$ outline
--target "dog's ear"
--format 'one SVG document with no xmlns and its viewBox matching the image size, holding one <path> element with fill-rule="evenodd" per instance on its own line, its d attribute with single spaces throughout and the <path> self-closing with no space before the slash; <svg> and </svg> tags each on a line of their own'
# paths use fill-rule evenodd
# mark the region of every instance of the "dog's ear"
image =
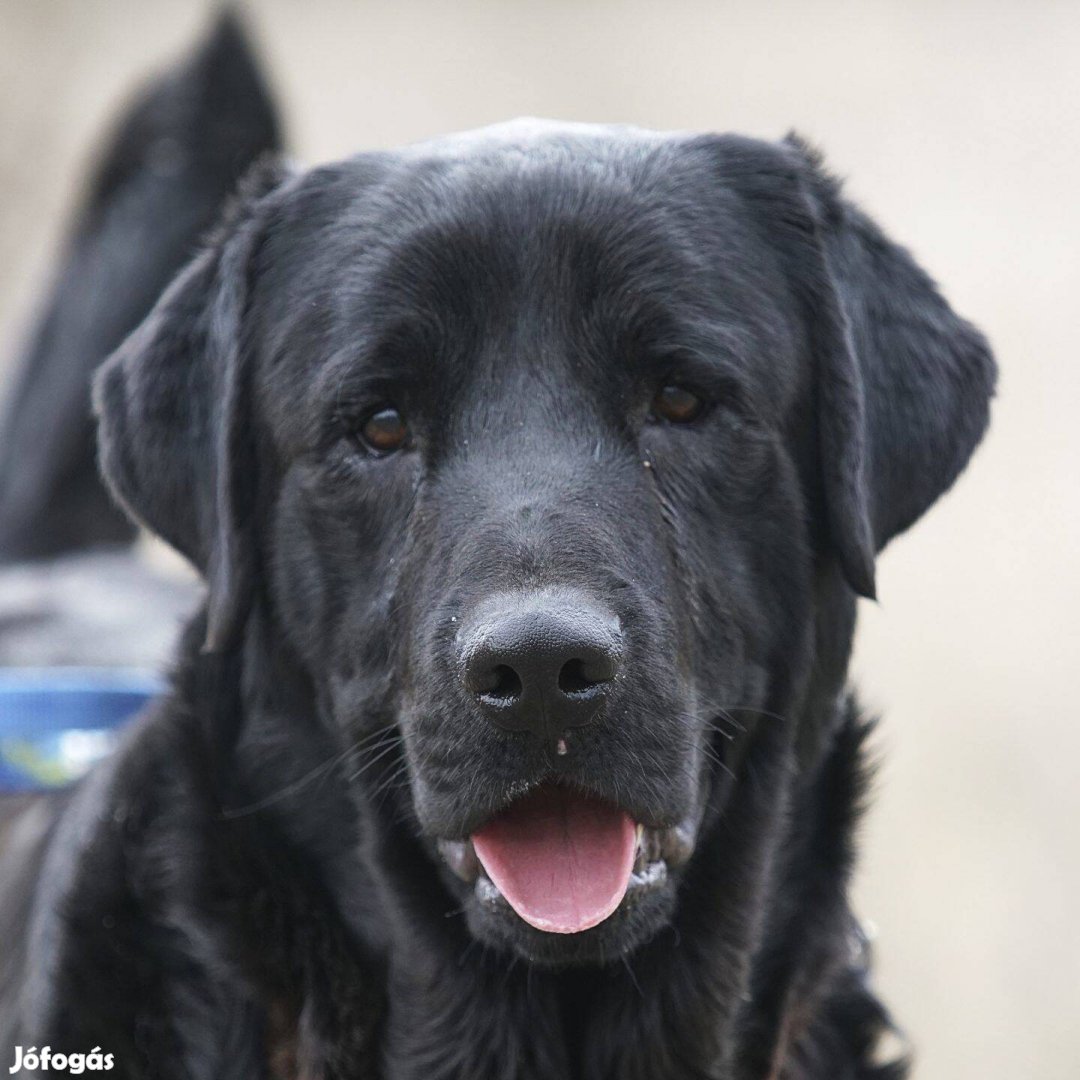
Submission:
<svg viewBox="0 0 1080 1080">
<path fill-rule="evenodd" d="M 786 143 L 803 161 L 817 218 L 828 289 L 841 324 L 829 329 L 822 344 L 830 350 L 822 374 L 819 419 L 830 526 L 851 583 L 863 594 L 872 592 L 872 579 L 863 568 L 870 556 L 861 538 L 869 531 L 875 552 L 917 520 L 956 480 L 986 430 L 997 368 L 984 335 L 954 312 L 908 251 L 892 242 L 866 215 L 841 197 L 838 183 L 823 171 L 819 156 L 793 135 Z M 860 426 L 864 467 L 861 479 L 852 469 L 847 456 L 858 457 Z"/>
<path fill-rule="evenodd" d="M 828 538 L 849 584 L 861 595 L 874 597 L 874 557 L 887 542 L 918 519 L 958 476 L 985 431 L 997 372 L 989 347 L 978 330 L 955 313 L 913 258 L 840 194 L 839 185 L 823 171 L 818 155 L 793 135 L 777 148 L 746 140 L 732 140 L 725 155 L 727 170 L 782 248 L 805 313 L 814 359 L 820 479 Z"/>
<path fill-rule="evenodd" d="M 204 573 L 209 590 L 206 650 L 215 652 L 228 646 L 247 611 L 252 580 L 250 526 L 256 480 L 247 398 L 248 370 L 244 326 L 253 259 L 268 213 L 285 173 L 279 165 L 262 165 L 249 177 L 213 241 L 174 279 L 149 314 L 99 370 L 94 386 L 100 465 L 110 489 L 129 514 L 179 550 Z"/>
</svg>

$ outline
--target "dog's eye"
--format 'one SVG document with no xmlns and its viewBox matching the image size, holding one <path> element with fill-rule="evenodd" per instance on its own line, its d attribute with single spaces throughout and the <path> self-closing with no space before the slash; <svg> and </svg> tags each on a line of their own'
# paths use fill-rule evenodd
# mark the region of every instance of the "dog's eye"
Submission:
<svg viewBox="0 0 1080 1080">
<path fill-rule="evenodd" d="M 409 435 L 409 429 L 401 413 L 392 406 L 384 406 L 368 416 L 360 428 L 360 437 L 366 447 L 378 454 L 389 454 L 400 449 L 406 445 Z"/>
<path fill-rule="evenodd" d="M 663 419 L 673 423 L 688 423 L 698 418 L 704 409 L 704 402 L 700 396 L 685 387 L 675 384 L 666 384 L 657 392 L 652 404 L 652 413 L 654 417 Z"/>
</svg>

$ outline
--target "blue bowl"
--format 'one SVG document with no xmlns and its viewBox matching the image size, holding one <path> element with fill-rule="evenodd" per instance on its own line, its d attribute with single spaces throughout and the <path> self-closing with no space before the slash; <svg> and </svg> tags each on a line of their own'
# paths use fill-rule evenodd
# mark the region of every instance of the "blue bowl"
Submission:
<svg viewBox="0 0 1080 1080">
<path fill-rule="evenodd" d="M 163 681 L 151 672 L 132 669 L 0 668 L 0 792 L 21 792 L 57 788 L 78 779 L 116 746 L 124 724 L 164 687 Z"/>
</svg>

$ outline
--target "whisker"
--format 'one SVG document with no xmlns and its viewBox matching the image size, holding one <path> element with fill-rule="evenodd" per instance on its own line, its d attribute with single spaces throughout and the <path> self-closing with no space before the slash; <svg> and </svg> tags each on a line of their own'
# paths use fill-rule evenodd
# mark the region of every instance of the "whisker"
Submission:
<svg viewBox="0 0 1080 1080">
<path fill-rule="evenodd" d="M 231 820 L 257 812 L 297 793 L 316 779 L 329 773 L 354 752 L 354 748 L 350 747 L 320 764 L 298 779 L 278 791 L 255 802 L 241 807 L 223 808 L 220 814 L 221 819 Z"/>
<path fill-rule="evenodd" d="M 688 748 L 700 750 L 701 754 L 709 761 L 724 772 L 734 780 L 738 779 L 732 770 L 709 744 L 708 740 L 700 740 L 692 735 L 688 741 Z M 733 738 L 715 725 L 706 722 L 704 726 L 706 730 L 716 730 L 730 738 Z"/>
<path fill-rule="evenodd" d="M 701 748 L 704 756 L 735 781 L 736 778 L 735 774 L 730 768 L 707 744 L 703 744 Z"/>
<path fill-rule="evenodd" d="M 788 723 L 788 719 L 780 714 L 751 706 L 741 705 L 729 705 L 725 707 L 728 711 L 752 713 L 769 719 L 773 719 L 783 723 Z"/>
<path fill-rule="evenodd" d="M 388 794 L 408 772 L 407 762 L 401 761 L 388 776 L 384 778 L 369 796 L 372 800 L 378 798 L 380 807 Z"/>
<path fill-rule="evenodd" d="M 707 731 L 714 732 L 720 735 L 729 741 L 734 741 L 735 735 L 727 729 L 712 721 L 705 721 L 704 726 Z"/>
<path fill-rule="evenodd" d="M 348 777 L 349 783 L 354 782 L 362 775 L 397 748 L 399 739 L 395 739 L 390 741 L 385 745 L 381 745 L 377 753 L 367 761 L 357 770 Z"/>
<path fill-rule="evenodd" d="M 710 722 L 714 724 L 718 721 L 722 721 L 727 725 L 740 733 L 744 733 L 746 728 L 733 717 L 728 709 L 716 702 L 705 703 L 707 713 L 712 714 L 712 718 Z"/>
<path fill-rule="evenodd" d="M 644 999 L 645 995 L 638 981 L 628 958 L 622 955 L 622 963 L 628 975 L 640 998 Z"/>
<path fill-rule="evenodd" d="M 364 749 L 368 750 L 377 748 L 385 742 L 394 741 L 402 736 L 396 725 L 390 724 L 378 728 L 364 736 L 353 745 L 354 750 Z"/>
<path fill-rule="evenodd" d="M 457 962 L 459 967 L 463 967 L 474 950 L 480 947 L 479 939 L 471 936 L 466 946 L 459 955 Z"/>
<path fill-rule="evenodd" d="M 721 708 L 718 712 L 719 717 L 734 728 L 737 732 L 746 733 L 746 727 L 740 723 L 726 710 Z"/>
</svg>

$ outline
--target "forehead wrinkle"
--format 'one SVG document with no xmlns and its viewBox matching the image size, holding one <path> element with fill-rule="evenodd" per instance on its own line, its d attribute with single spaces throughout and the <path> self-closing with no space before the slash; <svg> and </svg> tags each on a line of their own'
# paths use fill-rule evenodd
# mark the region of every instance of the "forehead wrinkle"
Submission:
<svg viewBox="0 0 1080 1080">
<path fill-rule="evenodd" d="M 378 182 L 365 184 L 341 211 L 336 223 L 327 223 L 323 243 L 313 246 L 325 267 L 326 252 L 340 252 L 338 270 L 320 276 L 332 279 L 337 302 L 352 305 L 375 284 L 398 282 L 414 306 L 438 308 L 441 282 L 493 278 L 497 286 L 516 268 L 531 269 L 544 258 L 541 248 L 569 232 L 602 231 L 623 272 L 633 272 L 645 244 L 644 231 L 670 239 L 679 229 L 679 222 L 655 198 L 646 198 L 645 188 L 662 184 L 663 175 L 649 176 L 657 147 L 627 155 L 625 144 L 608 141 L 601 130 L 589 136 L 588 142 L 603 150 L 586 159 L 581 152 L 580 137 L 566 141 L 560 129 L 524 156 L 500 152 L 446 159 L 412 154 L 399 155 L 399 160 L 380 159 L 386 170 Z M 464 262 L 442 276 L 417 281 L 423 267 L 439 265 L 449 254 Z M 494 253 L 501 255 L 492 274 L 485 272 Z M 342 252 L 343 234 L 355 237 Z M 684 256 L 693 257 L 693 246 L 684 244 Z M 437 303 L 427 304 L 433 284 Z"/>
<path fill-rule="evenodd" d="M 580 158 L 566 153 L 566 168 L 547 157 L 523 170 L 469 160 L 455 162 L 413 161 L 406 180 L 378 184 L 351 241 L 334 245 L 342 255 L 336 274 L 319 274 L 323 303 L 330 312 L 331 340 L 346 343 L 331 364 L 334 397 L 346 393 L 350 382 L 422 373 L 399 362 L 415 353 L 436 361 L 451 347 L 463 359 L 444 388 L 451 391 L 469 378 L 463 358 L 490 355 L 492 391 L 498 394 L 515 360 L 550 393 L 548 376 L 571 375 L 602 353 L 620 353 L 629 339 L 646 340 L 655 352 L 689 350 L 711 363 L 728 363 L 738 375 L 754 374 L 746 358 L 783 348 L 759 302 L 769 290 L 753 288 L 755 267 L 741 264 L 728 296 L 714 236 L 706 245 L 679 197 L 647 198 L 626 183 L 626 176 L 646 169 L 639 158 L 612 163 L 604 158 L 582 177 Z M 422 374 L 429 380 L 452 375 L 429 363 Z M 618 370 L 626 371 L 629 356 L 621 355 Z M 329 345 L 324 311 L 322 345 Z M 730 254 L 742 255 L 737 237 Z"/>
</svg>

